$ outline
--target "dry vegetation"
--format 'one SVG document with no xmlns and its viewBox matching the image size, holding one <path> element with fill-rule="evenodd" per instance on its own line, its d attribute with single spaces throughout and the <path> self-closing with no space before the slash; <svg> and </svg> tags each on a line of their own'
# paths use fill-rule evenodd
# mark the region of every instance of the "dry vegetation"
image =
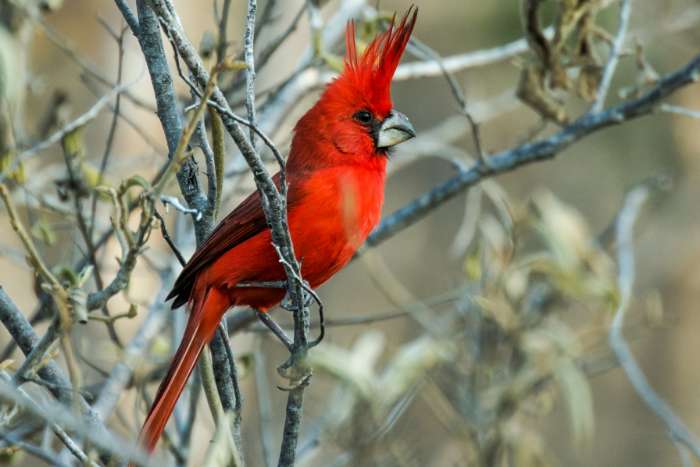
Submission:
<svg viewBox="0 0 700 467">
<path fill-rule="evenodd" d="M 317 293 L 305 289 L 284 222 L 285 192 L 277 190 L 268 176 L 279 169 L 293 122 L 341 65 L 345 21 L 355 17 L 363 43 L 383 29 L 401 2 L 236 0 L 200 2 L 0 0 L 0 193 L 5 209 L 0 220 L 0 323 L 0 462 L 15 465 L 164 465 L 397 466 L 692 465 L 700 460 L 698 403 L 688 402 L 699 374 L 694 362 L 698 265 L 698 129 L 698 7 L 691 2 L 642 0 L 524 0 L 485 7 L 481 2 L 420 2 L 419 29 L 396 76 L 395 104 L 418 122 L 419 136 L 393 155 L 386 216 L 348 270 Z M 247 310 L 231 310 L 182 398 L 157 455 L 149 460 L 135 445 L 138 428 L 184 325 L 183 310 L 171 312 L 164 300 L 184 258 L 204 239 L 218 218 L 253 188 L 261 191 L 269 207 L 266 214 L 287 273 L 288 311 L 278 310 L 272 316 L 290 335 L 290 352 Z M 665 343 L 630 351 L 629 343 L 660 331 Z M 650 223 L 653 237 L 635 249 L 635 226 L 645 205 L 638 232 Z M 636 433 L 640 424 L 657 438 L 648 447 Z M 674 363 L 646 358 L 643 372 L 636 359 L 663 354 Z M 547 164 L 566 149 L 571 155 Z M 633 399 L 642 405 L 619 408 Z M 490 45 L 478 50 L 469 41 Z"/>
</svg>

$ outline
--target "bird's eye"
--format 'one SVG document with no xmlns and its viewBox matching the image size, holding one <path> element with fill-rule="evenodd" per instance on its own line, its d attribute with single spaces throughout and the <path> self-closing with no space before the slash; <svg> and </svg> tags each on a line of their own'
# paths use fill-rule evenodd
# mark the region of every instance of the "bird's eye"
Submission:
<svg viewBox="0 0 700 467">
<path fill-rule="evenodd" d="M 372 119 L 372 115 L 369 111 L 365 110 L 361 110 L 354 114 L 353 118 L 359 122 L 363 124 L 367 124 L 371 123 Z"/>
</svg>

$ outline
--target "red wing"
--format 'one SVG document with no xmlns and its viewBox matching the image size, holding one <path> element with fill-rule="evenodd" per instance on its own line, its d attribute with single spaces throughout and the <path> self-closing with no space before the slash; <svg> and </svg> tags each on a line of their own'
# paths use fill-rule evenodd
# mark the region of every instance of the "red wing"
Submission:
<svg viewBox="0 0 700 467">
<path fill-rule="evenodd" d="M 166 300 L 175 299 L 172 306 L 176 308 L 186 303 L 189 299 L 198 273 L 219 258 L 231 249 L 261 232 L 268 227 L 261 205 L 259 191 L 252 193 L 220 222 L 205 242 L 198 248 L 182 270 Z M 273 178 L 276 184 L 280 183 L 278 173 Z M 293 201 L 291 195 L 287 204 L 291 205 Z"/>
</svg>

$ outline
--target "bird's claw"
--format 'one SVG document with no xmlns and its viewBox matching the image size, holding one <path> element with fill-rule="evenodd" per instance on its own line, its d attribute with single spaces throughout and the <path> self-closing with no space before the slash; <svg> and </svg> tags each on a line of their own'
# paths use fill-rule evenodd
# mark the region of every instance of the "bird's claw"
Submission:
<svg viewBox="0 0 700 467">
<path fill-rule="evenodd" d="M 295 381 L 289 386 L 282 386 L 278 385 L 277 388 L 282 391 L 289 392 L 309 385 L 312 376 L 311 372 L 307 373 L 302 379 Z"/>
<path fill-rule="evenodd" d="M 293 301 L 288 290 L 280 304 L 280 307 L 285 310 L 293 313 L 296 309 L 296 305 Z M 304 307 L 309 307 L 314 300 L 312 295 L 307 292 L 306 288 L 311 288 L 308 282 L 304 280 L 304 287 L 302 287 L 303 301 Z"/>
<path fill-rule="evenodd" d="M 311 367 L 306 363 L 305 356 L 305 351 L 300 354 L 294 352 L 287 361 L 279 367 L 277 369 L 279 374 L 290 381 L 290 386 L 278 386 L 279 389 L 283 391 L 292 391 L 301 387 L 307 386 L 310 382 L 313 373 Z"/>
</svg>

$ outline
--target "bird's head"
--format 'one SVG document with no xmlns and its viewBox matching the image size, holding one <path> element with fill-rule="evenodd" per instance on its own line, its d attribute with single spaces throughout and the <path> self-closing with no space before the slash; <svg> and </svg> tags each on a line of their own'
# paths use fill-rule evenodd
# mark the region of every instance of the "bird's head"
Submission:
<svg viewBox="0 0 700 467">
<path fill-rule="evenodd" d="M 406 116 L 393 108 L 390 87 L 393 76 L 412 33 L 417 17 L 417 8 L 411 7 L 398 24 L 393 20 L 386 31 L 380 34 L 360 53 L 356 47 L 354 22 L 349 22 L 346 29 L 346 52 L 343 72 L 328 85 L 317 102 L 300 120 L 296 127 L 291 154 L 310 154 L 306 149 L 310 145 L 326 154 L 331 150 L 329 163 L 343 163 L 343 159 L 351 157 L 361 160 L 381 159 L 382 166 L 388 149 L 415 136 L 415 130 Z M 306 159 L 307 164 L 313 162 Z"/>
</svg>

